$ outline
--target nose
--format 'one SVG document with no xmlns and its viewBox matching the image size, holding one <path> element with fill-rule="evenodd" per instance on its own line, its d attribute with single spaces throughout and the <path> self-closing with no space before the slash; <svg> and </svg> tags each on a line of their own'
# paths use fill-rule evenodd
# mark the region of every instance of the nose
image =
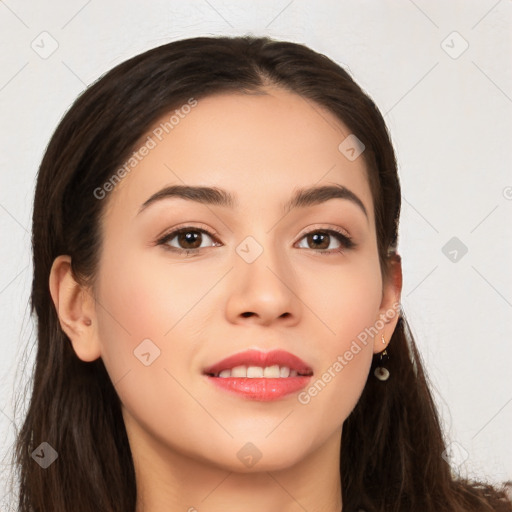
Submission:
<svg viewBox="0 0 512 512">
<path fill-rule="evenodd" d="M 284 254 L 278 254 L 278 250 L 270 244 L 263 245 L 248 237 L 247 242 L 239 245 L 234 256 L 234 269 L 230 274 L 229 295 L 226 306 L 226 315 L 231 323 L 245 323 L 249 322 L 267 326 L 275 322 L 282 325 L 291 326 L 298 322 L 302 305 L 297 289 L 298 284 L 290 265 L 286 262 Z"/>
</svg>

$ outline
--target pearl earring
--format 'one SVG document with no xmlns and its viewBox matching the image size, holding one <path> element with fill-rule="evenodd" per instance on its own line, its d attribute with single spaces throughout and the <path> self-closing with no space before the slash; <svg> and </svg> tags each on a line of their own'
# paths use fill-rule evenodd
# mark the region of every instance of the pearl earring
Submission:
<svg viewBox="0 0 512 512">
<path fill-rule="evenodd" d="M 375 377 L 381 381 L 385 381 L 389 379 L 390 374 L 389 370 L 381 365 L 389 360 L 389 356 L 385 348 L 384 351 L 380 353 L 379 360 L 379 366 L 375 367 L 374 373 Z M 381 335 L 383 344 L 387 343 L 386 342 L 383 335 Z"/>
</svg>

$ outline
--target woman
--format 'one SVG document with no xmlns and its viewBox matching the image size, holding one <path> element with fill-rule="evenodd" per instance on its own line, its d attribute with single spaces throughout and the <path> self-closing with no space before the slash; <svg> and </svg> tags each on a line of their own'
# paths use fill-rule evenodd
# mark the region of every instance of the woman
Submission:
<svg viewBox="0 0 512 512">
<path fill-rule="evenodd" d="M 204 37 L 168 43 L 118 65 L 84 92 L 61 121 L 47 149 L 38 174 L 33 217 L 34 276 L 31 303 L 38 320 L 38 346 L 32 398 L 15 450 L 21 478 L 19 511 L 258 511 L 512 511 L 501 489 L 456 478 L 450 471 L 440 424 L 417 350 L 400 304 L 402 280 L 397 244 L 401 194 L 394 154 L 381 113 L 344 70 L 329 59 L 301 45 L 253 37 Z"/>
</svg>

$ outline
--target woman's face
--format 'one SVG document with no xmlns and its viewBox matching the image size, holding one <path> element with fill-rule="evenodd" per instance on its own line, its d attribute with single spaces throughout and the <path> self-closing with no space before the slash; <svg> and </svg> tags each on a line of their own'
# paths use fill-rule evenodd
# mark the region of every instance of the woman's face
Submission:
<svg viewBox="0 0 512 512">
<path fill-rule="evenodd" d="M 181 109 L 172 122 L 163 127 L 173 113 L 166 115 L 141 140 L 148 148 L 137 147 L 140 160 L 104 200 L 109 202 L 102 223 L 103 237 L 93 322 L 94 339 L 88 353 L 102 358 L 121 401 L 130 442 L 167 459 L 170 454 L 196 459 L 235 471 L 287 468 L 326 445 L 339 446 L 342 424 L 356 404 L 366 382 L 373 353 L 382 351 L 394 328 L 396 317 L 383 325 L 382 318 L 398 299 L 396 288 L 382 282 L 377 249 L 373 203 L 362 157 L 354 157 L 361 148 L 350 144 L 349 130 L 327 111 L 300 96 L 278 89 L 269 89 L 261 95 L 223 94 L 199 100 L 195 106 Z M 295 364 L 283 359 L 227 363 L 228 367 L 252 366 L 253 381 L 205 375 L 205 369 L 226 358 L 248 350 L 267 352 L 281 349 L 303 360 L 313 375 L 274 379 L 287 363 L 291 372 Z M 222 195 L 191 193 L 187 199 L 174 194 L 147 202 L 153 195 L 169 186 L 211 187 L 231 196 L 233 205 L 203 199 Z M 324 194 L 284 211 L 299 190 L 326 186 L 344 188 L 351 193 L 342 198 Z M 378 334 L 373 339 L 368 330 L 377 325 Z M 171 233 L 179 228 L 188 228 L 180 235 Z M 238 367 L 233 373 L 241 376 L 244 370 Z"/>
</svg>

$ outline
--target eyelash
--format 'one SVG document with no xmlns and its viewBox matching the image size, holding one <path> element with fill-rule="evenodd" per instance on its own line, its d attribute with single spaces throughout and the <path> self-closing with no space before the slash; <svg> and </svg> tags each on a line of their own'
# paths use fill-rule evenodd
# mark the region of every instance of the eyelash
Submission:
<svg viewBox="0 0 512 512">
<path fill-rule="evenodd" d="M 198 254 L 198 252 L 206 248 L 184 249 L 169 246 L 167 243 L 178 235 L 183 233 L 192 232 L 199 232 L 204 233 L 210 237 L 214 242 L 218 242 L 216 235 L 203 228 L 191 226 L 187 226 L 178 228 L 164 235 L 156 241 L 156 245 L 162 245 L 165 250 L 180 254 L 184 254 L 187 256 L 193 256 Z M 357 247 L 352 238 L 339 231 L 336 229 L 322 229 L 320 228 L 304 233 L 299 241 L 311 234 L 320 233 L 333 236 L 340 242 L 341 246 L 340 248 L 329 251 L 325 250 L 309 249 L 322 255 L 331 255 L 343 253 L 345 250 L 349 250 Z"/>
</svg>

